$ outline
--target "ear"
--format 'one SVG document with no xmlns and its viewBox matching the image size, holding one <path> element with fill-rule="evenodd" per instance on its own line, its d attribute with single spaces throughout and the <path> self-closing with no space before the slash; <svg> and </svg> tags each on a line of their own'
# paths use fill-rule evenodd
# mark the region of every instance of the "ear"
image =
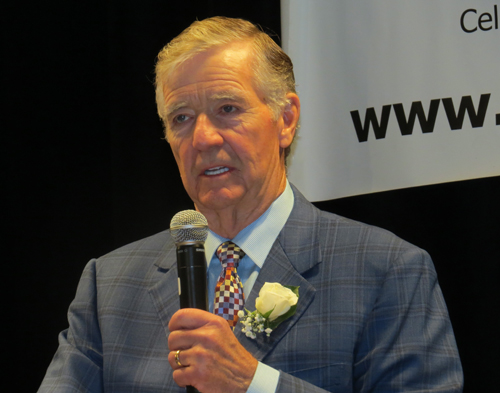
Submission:
<svg viewBox="0 0 500 393">
<path fill-rule="evenodd" d="M 288 101 L 282 114 L 283 126 L 279 136 L 280 146 L 282 149 L 286 149 L 292 144 L 297 126 L 300 114 L 300 101 L 298 95 L 290 92 L 286 96 Z"/>
</svg>

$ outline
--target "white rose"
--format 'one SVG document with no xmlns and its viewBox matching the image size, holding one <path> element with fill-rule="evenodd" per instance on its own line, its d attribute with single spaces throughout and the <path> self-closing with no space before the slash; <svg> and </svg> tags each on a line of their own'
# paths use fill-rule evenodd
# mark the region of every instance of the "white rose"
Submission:
<svg viewBox="0 0 500 393">
<path fill-rule="evenodd" d="M 266 282 L 261 289 L 258 297 L 255 302 L 257 310 L 262 314 L 268 312 L 274 308 L 274 309 L 269 318 L 271 322 L 280 316 L 288 312 L 291 307 L 297 304 L 298 298 L 294 292 L 278 283 L 270 283 Z"/>
</svg>

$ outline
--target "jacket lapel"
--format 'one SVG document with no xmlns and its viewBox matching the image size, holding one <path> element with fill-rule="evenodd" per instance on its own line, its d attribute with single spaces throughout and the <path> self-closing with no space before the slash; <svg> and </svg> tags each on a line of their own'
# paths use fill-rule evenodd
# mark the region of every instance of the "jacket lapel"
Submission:
<svg viewBox="0 0 500 393">
<path fill-rule="evenodd" d="M 179 308 L 179 297 L 177 281 L 176 254 L 176 248 L 172 241 L 167 247 L 165 254 L 154 265 L 158 268 L 152 275 L 148 291 L 155 306 L 162 324 L 167 335 L 169 334 L 168 325 L 172 316 Z"/>
<path fill-rule="evenodd" d="M 250 310 L 255 310 L 255 300 L 258 296 L 258 294 L 265 282 L 278 282 L 285 285 L 290 285 L 299 286 L 299 298 L 296 313 L 289 319 L 281 323 L 279 327 L 274 330 L 268 338 L 264 333 L 258 335 L 256 339 L 247 338 L 243 332 L 241 323 L 235 329 L 235 334 L 240 342 L 256 359 L 260 361 L 264 360 L 266 356 L 290 329 L 306 310 L 313 299 L 315 292 L 315 288 L 304 279 L 293 267 L 278 243 L 275 243 L 263 267 L 245 304 L 245 307 Z"/>
<path fill-rule="evenodd" d="M 240 342 L 257 360 L 262 361 L 281 340 L 302 316 L 313 300 L 315 295 L 315 289 L 302 275 L 321 261 L 321 253 L 318 241 L 317 231 L 319 230 L 319 212 L 293 187 L 295 198 L 294 207 L 286 224 L 274 244 L 259 274 L 252 290 L 245 303 L 245 307 L 249 310 L 255 310 L 255 301 L 261 288 L 265 282 L 277 282 L 284 285 L 299 286 L 299 297 L 296 312 L 292 317 L 281 323 L 279 327 L 274 330 L 268 338 L 265 334 L 259 334 L 256 339 L 249 339 L 242 331 L 241 323 L 235 329 L 235 334 Z"/>
</svg>

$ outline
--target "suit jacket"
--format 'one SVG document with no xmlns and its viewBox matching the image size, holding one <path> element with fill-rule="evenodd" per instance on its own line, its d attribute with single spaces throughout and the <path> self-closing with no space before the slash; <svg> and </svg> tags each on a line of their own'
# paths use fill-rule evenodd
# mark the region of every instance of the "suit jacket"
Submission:
<svg viewBox="0 0 500 393">
<path fill-rule="evenodd" d="M 248 338 L 236 327 L 235 334 L 244 347 L 260 361 L 280 370 L 279 392 L 460 392 L 462 388 L 462 370 L 452 329 L 433 265 L 427 253 L 385 231 L 315 209 L 294 187 L 295 203 L 291 215 L 274 244 L 246 302 L 246 309 L 254 310 L 257 294 L 265 281 L 301 286 L 296 314 L 273 331 L 270 337 Z M 179 308 L 175 245 L 166 231 L 129 245 L 88 263 L 83 273 L 76 296 L 69 309 L 69 328 L 59 335 L 60 345 L 48 370 L 39 392 L 186 392 L 175 384 L 168 360 L 168 321 Z"/>
</svg>

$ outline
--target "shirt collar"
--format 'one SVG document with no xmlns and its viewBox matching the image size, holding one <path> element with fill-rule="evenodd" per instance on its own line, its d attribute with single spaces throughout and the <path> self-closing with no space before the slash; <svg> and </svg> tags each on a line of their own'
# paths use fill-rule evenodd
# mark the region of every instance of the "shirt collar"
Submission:
<svg viewBox="0 0 500 393">
<path fill-rule="evenodd" d="M 259 268 L 261 269 L 273 244 L 286 222 L 293 208 L 294 202 L 293 192 L 287 179 L 285 190 L 259 218 L 239 232 L 232 240 L 235 243 L 242 249 Z M 224 238 L 209 230 L 205 246 L 205 250 L 207 261 L 211 260 L 217 248 L 221 243 L 230 239 Z"/>
</svg>

